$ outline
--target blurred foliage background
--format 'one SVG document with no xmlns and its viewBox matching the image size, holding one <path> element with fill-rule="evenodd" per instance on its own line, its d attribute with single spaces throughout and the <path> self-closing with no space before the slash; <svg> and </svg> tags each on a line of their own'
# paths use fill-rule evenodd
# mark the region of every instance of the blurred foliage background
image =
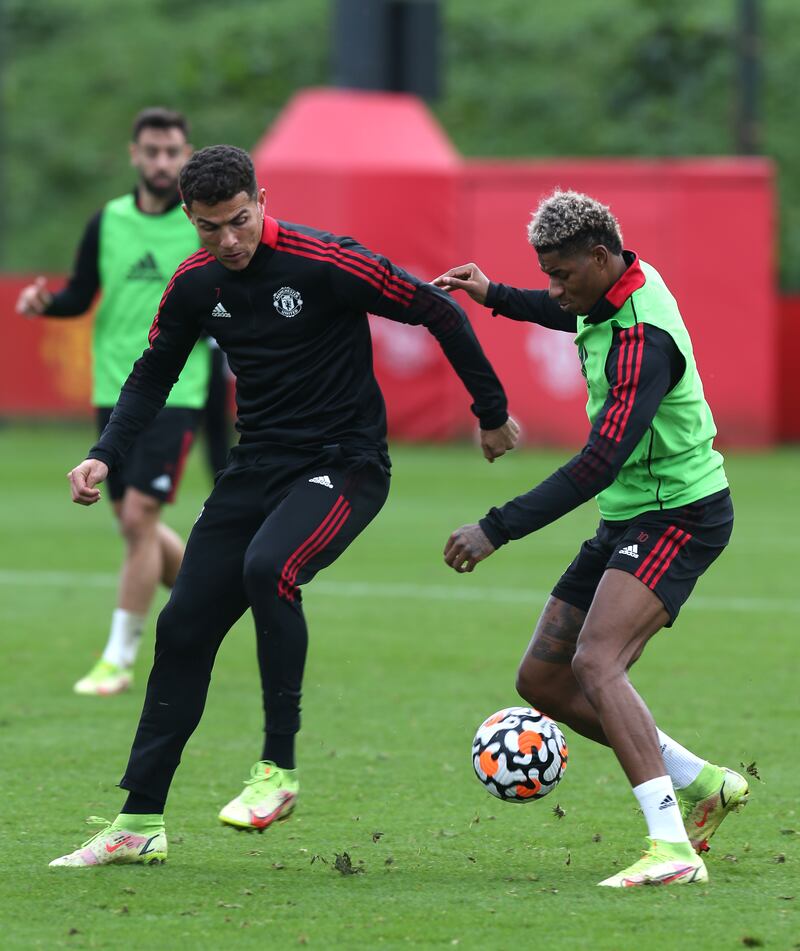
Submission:
<svg viewBox="0 0 800 951">
<path fill-rule="evenodd" d="M 3 189 L 0 266 L 10 272 L 68 268 L 85 221 L 107 199 L 128 189 L 133 181 L 125 151 L 132 115 L 145 105 L 162 104 L 184 110 L 192 121 L 195 146 L 225 141 L 250 149 L 298 88 L 329 82 L 331 0 L 115 0 L 2 0 Z M 735 151 L 737 4 L 732 0 L 707 0 L 702 4 L 678 4 L 671 0 L 574 0 L 568 5 L 498 0 L 444 0 L 444 93 L 433 108 L 456 146 L 466 155 L 504 157 L 718 155 Z M 800 138 L 796 133 L 796 79 L 800 10 L 796 0 L 762 0 L 762 152 L 775 160 L 778 169 L 781 285 L 800 289 Z"/>
</svg>

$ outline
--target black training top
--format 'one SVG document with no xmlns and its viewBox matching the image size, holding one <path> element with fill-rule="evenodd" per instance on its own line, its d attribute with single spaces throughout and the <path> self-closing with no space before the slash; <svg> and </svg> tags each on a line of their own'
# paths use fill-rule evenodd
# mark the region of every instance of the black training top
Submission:
<svg viewBox="0 0 800 951">
<path fill-rule="evenodd" d="M 201 250 L 180 265 L 167 287 L 149 334 L 150 346 L 133 366 L 104 434 L 88 455 L 115 467 L 131 443 L 162 406 L 198 336 L 213 336 L 227 355 L 235 377 L 240 443 L 263 446 L 266 453 L 280 459 L 338 444 L 350 458 L 386 456 L 386 418 L 384 402 L 373 372 L 368 312 L 405 323 L 424 325 L 433 335 L 472 396 L 472 410 L 485 430 L 497 428 L 507 421 L 506 396 L 462 309 L 444 292 L 421 281 L 349 238 L 266 218 L 264 223 L 261 242 L 248 266 L 240 272 L 224 268 L 208 251 Z"/>
<path fill-rule="evenodd" d="M 609 397 L 593 425 L 586 443 L 580 452 L 536 487 L 498 508 L 492 508 L 479 524 L 495 549 L 510 540 L 520 538 L 556 520 L 610 486 L 652 422 L 663 398 L 680 381 L 685 369 L 684 360 L 675 342 L 667 332 L 648 323 L 642 327 L 639 381 L 634 391 L 626 391 L 630 404 L 624 434 L 619 442 L 605 435 L 607 416 L 615 411 L 620 369 L 619 352 L 624 343 L 617 328 L 606 361 L 605 370 L 609 385 Z M 531 322 L 553 329 L 573 333 L 577 331 L 577 317 L 563 310 L 544 290 L 523 290 L 492 283 L 487 293 L 486 304 L 493 312 L 515 320 Z M 588 315 L 593 322 L 608 319 L 611 313 L 602 297 Z"/>
</svg>

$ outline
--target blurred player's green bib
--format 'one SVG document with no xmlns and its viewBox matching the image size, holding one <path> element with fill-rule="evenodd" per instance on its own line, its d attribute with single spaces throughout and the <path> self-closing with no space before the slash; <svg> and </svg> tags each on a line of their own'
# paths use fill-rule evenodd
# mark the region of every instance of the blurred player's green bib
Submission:
<svg viewBox="0 0 800 951">
<path fill-rule="evenodd" d="M 613 317 L 596 324 L 589 323 L 584 316 L 578 316 L 578 332 L 575 341 L 578 346 L 588 387 L 587 413 L 592 424 L 600 413 L 610 390 L 605 368 L 614 328 L 634 328 L 638 323 L 651 324 L 669 333 L 685 360 L 685 370 L 679 382 L 663 399 L 651 426 L 636 446 L 612 485 L 596 496 L 602 517 L 609 520 L 627 520 L 646 511 L 688 504 L 725 488 L 727 484 L 722 455 L 711 447 L 716 428 L 696 367 L 691 341 L 674 298 L 655 269 L 640 261 L 646 279 L 645 284 L 631 295 Z M 616 431 L 621 431 L 624 420 L 625 405 L 623 398 Z"/>
<path fill-rule="evenodd" d="M 99 253 L 99 272 L 102 297 L 96 313 L 93 337 L 93 401 L 96 406 L 113 406 L 134 363 L 148 346 L 148 332 L 167 284 L 181 262 L 193 254 L 199 247 L 198 236 L 179 205 L 160 215 L 143 214 L 137 207 L 132 193 L 110 201 L 104 208 L 100 222 Z M 208 347 L 204 339 L 195 346 L 167 401 L 167 405 L 199 409 L 204 405 L 207 393 L 210 359 Z"/>
</svg>

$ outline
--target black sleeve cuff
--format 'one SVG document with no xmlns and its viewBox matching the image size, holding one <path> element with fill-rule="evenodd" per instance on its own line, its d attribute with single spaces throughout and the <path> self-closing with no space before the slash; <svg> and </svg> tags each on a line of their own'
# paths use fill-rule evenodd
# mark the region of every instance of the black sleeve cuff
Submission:
<svg viewBox="0 0 800 951">
<path fill-rule="evenodd" d="M 482 430 L 493 430 L 502 427 L 508 420 L 509 416 L 506 410 L 487 413 L 489 414 L 478 414 L 479 423 Z"/>
<path fill-rule="evenodd" d="M 479 526 L 496 550 L 509 541 L 509 536 L 504 526 L 498 508 L 492 508 L 486 516 L 479 520 Z"/>
<path fill-rule="evenodd" d="M 497 311 L 494 309 L 497 299 L 499 288 L 500 285 L 494 282 L 490 282 L 487 291 L 484 306 L 490 308 L 493 316 L 497 316 Z"/>
<path fill-rule="evenodd" d="M 86 459 L 95 459 L 103 462 L 109 467 L 109 471 L 115 468 L 115 457 L 113 453 L 96 447 L 93 447 L 87 455 Z"/>
</svg>

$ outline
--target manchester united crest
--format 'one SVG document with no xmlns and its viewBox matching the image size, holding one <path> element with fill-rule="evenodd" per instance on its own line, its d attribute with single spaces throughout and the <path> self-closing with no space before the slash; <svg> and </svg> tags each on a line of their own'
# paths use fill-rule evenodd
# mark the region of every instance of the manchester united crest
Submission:
<svg viewBox="0 0 800 951">
<path fill-rule="evenodd" d="M 303 303 L 302 297 L 298 291 L 290 287 L 281 287 L 273 296 L 274 305 L 278 313 L 285 318 L 292 318 L 298 315 L 302 309 Z"/>
</svg>

